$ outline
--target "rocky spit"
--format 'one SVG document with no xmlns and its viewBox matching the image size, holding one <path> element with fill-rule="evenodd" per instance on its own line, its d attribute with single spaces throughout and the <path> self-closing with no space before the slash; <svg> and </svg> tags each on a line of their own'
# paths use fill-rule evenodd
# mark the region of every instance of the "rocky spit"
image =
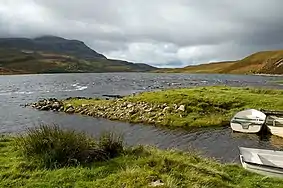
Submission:
<svg viewBox="0 0 283 188">
<path fill-rule="evenodd" d="M 47 111 L 51 110 L 55 111 L 59 111 L 63 112 L 64 110 L 64 105 L 62 101 L 58 100 L 55 98 L 50 98 L 48 99 L 44 99 L 40 100 L 37 102 L 29 104 L 24 105 L 27 106 L 32 106 L 30 107 L 35 108 L 42 111 Z"/>
<path fill-rule="evenodd" d="M 182 118 L 186 113 L 186 109 L 185 105 L 169 104 L 152 104 L 144 102 L 133 102 L 122 99 L 103 100 L 75 97 L 77 98 L 68 98 L 64 100 L 60 100 L 53 98 L 40 100 L 37 102 L 26 105 L 43 111 L 54 111 L 63 112 L 71 114 L 75 113 L 78 114 L 91 116 L 99 118 L 104 118 L 112 120 L 118 120 L 139 123 L 160 124 L 164 125 L 167 118 L 169 116 L 175 115 Z M 75 100 L 79 100 L 83 99 L 80 105 L 73 105 L 76 104 L 72 102 Z"/>
</svg>

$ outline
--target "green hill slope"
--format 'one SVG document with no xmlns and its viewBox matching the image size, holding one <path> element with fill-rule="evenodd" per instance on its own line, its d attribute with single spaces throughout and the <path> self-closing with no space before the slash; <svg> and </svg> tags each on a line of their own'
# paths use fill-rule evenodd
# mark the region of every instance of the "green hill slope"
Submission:
<svg viewBox="0 0 283 188">
<path fill-rule="evenodd" d="M 75 40 L 69 40 L 57 37 L 42 37 L 34 39 L 16 38 L 0 38 L 0 74 L 9 74 L 32 73 L 54 73 L 77 72 L 142 72 L 155 70 L 156 68 L 146 64 L 133 63 L 125 61 L 108 59 L 103 55 L 98 53 L 87 46 L 83 42 Z"/>
</svg>

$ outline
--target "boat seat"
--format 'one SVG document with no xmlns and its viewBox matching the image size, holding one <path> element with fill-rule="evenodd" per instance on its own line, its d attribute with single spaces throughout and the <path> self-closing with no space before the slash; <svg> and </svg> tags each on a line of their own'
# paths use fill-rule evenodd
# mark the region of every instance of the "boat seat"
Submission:
<svg viewBox="0 0 283 188">
<path fill-rule="evenodd" d="M 272 116 L 268 116 L 266 122 L 266 124 L 275 126 L 278 125 L 283 125 L 283 118 L 282 117 Z"/>
</svg>

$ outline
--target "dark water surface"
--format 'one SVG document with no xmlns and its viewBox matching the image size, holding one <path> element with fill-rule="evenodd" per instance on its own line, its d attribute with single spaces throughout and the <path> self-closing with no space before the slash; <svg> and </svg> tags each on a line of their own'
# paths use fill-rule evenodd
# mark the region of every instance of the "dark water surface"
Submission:
<svg viewBox="0 0 283 188">
<path fill-rule="evenodd" d="M 261 139 L 256 135 L 239 134 L 231 133 L 231 128 L 207 129 L 193 132 L 189 132 L 178 130 L 173 131 L 164 129 L 156 128 L 152 126 L 136 125 L 76 115 L 68 115 L 63 113 L 43 112 L 28 108 L 21 107 L 23 104 L 37 101 L 41 98 L 49 97 L 64 98 L 71 96 L 100 97 L 103 95 L 126 95 L 138 92 L 152 90 L 157 90 L 166 88 L 189 87 L 199 85 L 220 85 L 243 86 L 272 87 L 283 88 L 282 86 L 272 81 L 280 79 L 279 77 L 253 76 L 221 75 L 165 74 L 141 73 L 104 73 L 102 74 L 66 74 L 44 75 L 28 75 L 0 76 L 0 133 L 18 133 L 24 130 L 28 127 L 36 126 L 42 123 L 53 123 L 68 128 L 72 128 L 85 131 L 91 134 L 98 134 L 103 131 L 108 130 L 114 130 L 123 134 L 126 141 L 129 145 L 140 144 L 146 144 L 153 145 L 163 148 L 176 148 L 184 150 L 195 149 L 208 156 L 216 158 L 222 161 L 229 162 L 238 161 L 238 146 L 243 146 L 272 149 L 279 148 L 283 148 L 283 139 L 274 137 Z"/>
</svg>

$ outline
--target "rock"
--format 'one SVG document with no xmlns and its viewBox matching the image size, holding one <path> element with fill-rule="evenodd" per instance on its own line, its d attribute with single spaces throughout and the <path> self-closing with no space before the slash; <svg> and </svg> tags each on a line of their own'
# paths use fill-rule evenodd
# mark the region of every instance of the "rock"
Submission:
<svg viewBox="0 0 283 188">
<path fill-rule="evenodd" d="M 105 94 L 107 95 L 101 95 L 103 96 L 113 98 L 119 98 L 119 99 L 124 97 L 120 95 L 109 95 Z"/>
<path fill-rule="evenodd" d="M 160 113 L 156 114 L 156 116 L 157 118 L 161 116 L 165 116 L 164 115 L 163 113 Z"/>
<path fill-rule="evenodd" d="M 79 113 L 83 115 L 87 113 L 88 113 L 88 109 L 84 109 L 79 112 Z"/>
<path fill-rule="evenodd" d="M 129 112 L 130 115 L 132 115 L 136 113 L 136 110 L 135 109 L 131 109 Z"/>
<path fill-rule="evenodd" d="M 133 104 L 129 104 L 128 103 L 127 108 L 130 108 L 134 106 Z"/>
<path fill-rule="evenodd" d="M 50 106 L 48 105 L 44 105 L 46 106 L 42 106 L 40 109 L 40 110 L 45 111 L 46 111 L 50 110 Z"/>
<path fill-rule="evenodd" d="M 74 113 L 75 111 L 74 106 L 73 108 L 72 104 L 67 104 L 65 110 L 66 113 Z"/>
<path fill-rule="evenodd" d="M 145 110 L 145 112 L 152 112 L 153 110 L 153 108 L 148 108 L 150 109 Z"/>
<path fill-rule="evenodd" d="M 75 113 L 80 113 L 83 109 L 84 108 L 79 108 L 79 107 L 75 109 Z"/>
<path fill-rule="evenodd" d="M 170 110 L 170 107 L 165 107 L 163 110 L 163 112 L 166 112 Z"/>
<path fill-rule="evenodd" d="M 64 110 L 64 106 L 61 106 L 58 111 L 63 112 Z"/>
<path fill-rule="evenodd" d="M 48 101 L 55 102 L 59 101 L 55 98 L 49 98 Z"/>
<path fill-rule="evenodd" d="M 67 104 L 66 107 L 66 109 L 71 108 L 73 108 L 72 104 Z"/>
<path fill-rule="evenodd" d="M 157 180 L 157 181 L 152 182 L 148 185 L 151 187 L 155 187 L 162 186 L 165 184 L 162 182 L 161 181 L 161 180 Z"/>
<path fill-rule="evenodd" d="M 56 101 L 56 102 L 53 103 L 52 106 L 53 109 L 59 109 L 61 107 L 60 103 Z"/>
<path fill-rule="evenodd" d="M 89 111 L 87 111 L 86 115 L 91 116 L 93 115 L 93 112 Z"/>
<path fill-rule="evenodd" d="M 40 101 L 36 104 L 40 106 L 45 106 L 47 103 L 47 101 Z"/>
<path fill-rule="evenodd" d="M 178 105 L 177 104 L 173 104 L 174 109 L 177 110 L 178 109 Z"/>
<path fill-rule="evenodd" d="M 183 111 L 184 113 L 185 109 L 185 105 L 180 105 L 178 109 L 179 111 Z"/>
<path fill-rule="evenodd" d="M 71 107 L 68 108 L 68 110 L 67 108 L 65 112 L 68 113 L 74 113 L 75 111 L 75 109 Z"/>
</svg>

